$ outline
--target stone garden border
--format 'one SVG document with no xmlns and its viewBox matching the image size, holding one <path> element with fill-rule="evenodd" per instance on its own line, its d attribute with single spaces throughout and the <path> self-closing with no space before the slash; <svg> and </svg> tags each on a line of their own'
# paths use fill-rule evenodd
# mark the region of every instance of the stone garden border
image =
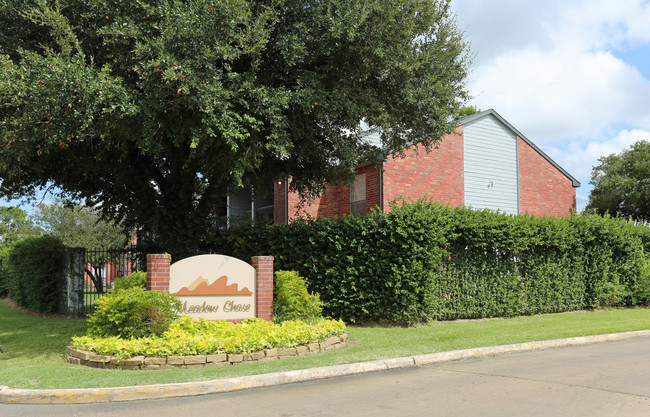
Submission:
<svg viewBox="0 0 650 417">
<path fill-rule="evenodd" d="M 274 348 L 246 354 L 230 354 L 222 353 L 206 355 L 196 355 L 153 357 L 138 356 L 122 359 L 112 356 L 100 355 L 94 352 L 77 349 L 71 346 L 66 347 L 66 358 L 68 363 L 103 369 L 150 370 L 182 368 L 199 368 L 217 366 L 223 366 L 254 362 L 259 362 L 306 356 L 328 351 L 338 348 L 344 345 L 350 333 L 345 332 L 340 335 L 329 337 L 319 342 L 306 344 L 290 348 Z"/>
</svg>

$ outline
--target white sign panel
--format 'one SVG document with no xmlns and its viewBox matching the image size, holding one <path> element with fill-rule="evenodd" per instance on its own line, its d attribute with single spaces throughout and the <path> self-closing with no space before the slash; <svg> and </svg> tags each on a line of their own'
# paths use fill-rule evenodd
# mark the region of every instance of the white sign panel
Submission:
<svg viewBox="0 0 650 417">
<path fill-rule="evenodd" d="M 249 264 L 239 259 L 222 255 L 200 255 L 181 260 L 171 265 L 170 274 L 169 292 L 179 298 L 182 304 L 179 314 L 209 320 L 220 320 L 253 318 L 256 314 L 255 293 L 255 269 Z"/>
</svg>

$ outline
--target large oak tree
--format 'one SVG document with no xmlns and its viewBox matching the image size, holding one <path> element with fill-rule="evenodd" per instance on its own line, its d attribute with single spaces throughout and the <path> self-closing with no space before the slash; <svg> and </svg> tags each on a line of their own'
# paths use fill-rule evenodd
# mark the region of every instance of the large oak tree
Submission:
<svg viewBox="0 0 650 417">
<path fill-rule="evenodd" d="M 468 50 L 446 0 L 70 0 L 3 0 L 0 5 L 0 194 L 7 197 L 32 196 L 43 187 L 54 186 L 67 198 L 80 199 L 131 229 L 138 228 L 168 251 L 179 257 L 195 252 L 223 195 L 246 182 L 291 175 L 293 188 L 307 195 L 319 192 L 327 182 L 350 178 L 355 164 L 379 153 L 363 144 L 358 126 L 381 127 L 385 150 L 396 150 L 419 140 L 429 145 L 454 128 L 453 119 L 467 97 L 464 84 L 469 65 Z"/>
</svg>

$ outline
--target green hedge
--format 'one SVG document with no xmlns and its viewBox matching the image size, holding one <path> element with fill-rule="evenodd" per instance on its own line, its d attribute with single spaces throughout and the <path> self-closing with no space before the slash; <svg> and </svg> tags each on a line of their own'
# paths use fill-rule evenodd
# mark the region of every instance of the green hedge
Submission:
<svg viewBox="0 0 650 417">
<path fill-rule="evenodd" d="M 61 278 L 62 258 L 64 250 L 64 246 L 60 240 L 50 235 L 45 235 L 38 237 L 29 237 L 15 243 L 6 256 L 2 263 L 2 272 L 9 297 L 19 306 L 36 312 L 47 313 L 56 313 L 58 309 L 58 292 L 57 287 Z"/>
<path fill-rule="evenodd" d="M 0 245 L 0 297 L 5 297 L 8 295 L 9 275 L 9 271 L 8 258 L 11 251 L 13 247 L 13 244 L 7 244 Z"/>
<path fill-rule="evenodd" d="M 435 319 L 498 317 L 565 311 L 613 305 L 638 305 L 648 302 L 648 271 L 645 254 L 650 248 L 650 232 L 648 227 L 618 219 L 587 214 L 561 218 L 517 216 L 436 205 L 430 202 L 420 201 L 392 207 L 389 213 L 373 213 L 369 216 L 297 221 L 289 225 L 245 225 L 221 231 L 205 241 L 207 250 L 247 259 L 254 255 L 275 255 L 275 270 L 295 270 L 308 280 L 309 290 L 319 293 L 324 304 L 324 314 L 351 322 L 386 320 L 408 324 Z"/>
</svg>

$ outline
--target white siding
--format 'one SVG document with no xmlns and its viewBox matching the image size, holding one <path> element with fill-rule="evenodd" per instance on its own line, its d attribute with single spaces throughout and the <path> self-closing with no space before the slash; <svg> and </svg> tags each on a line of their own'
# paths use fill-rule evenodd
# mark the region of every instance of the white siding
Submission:
<svg viewBox="0 0 650 417">
<path fill-rule="evenodd" d="M 517 142 L 517 137 L 495 118 L 490 116 L 479 119 L 464 126 L 464 173 L 465 205 L 477 209 L 499 210 L 511 214 L 519 214 Z"/>
</svg>

